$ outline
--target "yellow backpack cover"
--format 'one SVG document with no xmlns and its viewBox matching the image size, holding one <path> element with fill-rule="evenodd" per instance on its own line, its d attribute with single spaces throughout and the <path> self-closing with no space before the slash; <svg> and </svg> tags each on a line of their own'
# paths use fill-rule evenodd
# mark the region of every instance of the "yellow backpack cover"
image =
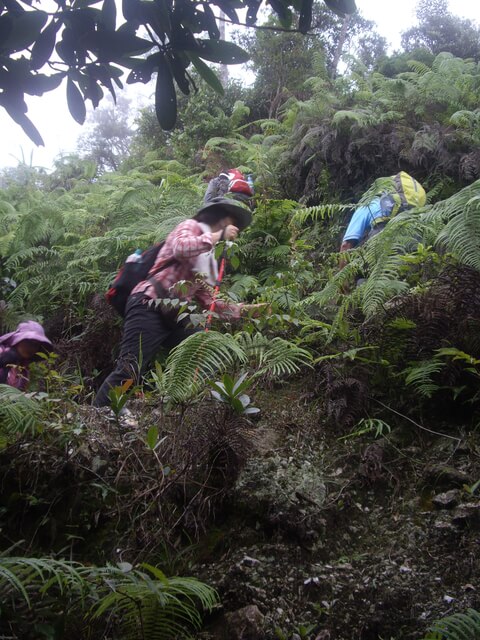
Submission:
<svg viewBox="0 0 480 640">
<path fill-rule="evenodd" d="M 393 180 L 396 192 L 396 193 L 392 195 L 395 200 L 397 205 L 392 212 L 391 217 L 399 212 L 412 208 L 424 206 L 426 203 L 426 194 L 424 189 L 420 183 L 407 173 L 402 171 L 393 176 Z"/>
</svg>

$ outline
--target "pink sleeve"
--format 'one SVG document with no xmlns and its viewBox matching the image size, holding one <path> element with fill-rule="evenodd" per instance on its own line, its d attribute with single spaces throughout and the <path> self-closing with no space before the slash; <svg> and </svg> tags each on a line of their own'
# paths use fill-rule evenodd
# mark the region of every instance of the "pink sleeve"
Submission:
<svg viewBox="0 0 480 640">
<path fill-rule="evenodd" d="M 194 257 L 211 250 L 213 246 L 212 238 L 212 234 L 209 232 L 204 233 L 199 224 L 194 220 L 188 220 L 178 226 L 172 239 L 172 247 L 173 257 L 180 259 Z"/>
</svg>

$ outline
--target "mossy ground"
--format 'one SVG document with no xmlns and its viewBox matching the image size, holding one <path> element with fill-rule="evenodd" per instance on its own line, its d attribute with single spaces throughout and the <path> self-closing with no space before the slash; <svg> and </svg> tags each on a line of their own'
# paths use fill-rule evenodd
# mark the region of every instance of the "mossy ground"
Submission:
<svg viewBox="0 0 480 640">
<path fill-rule="evenodd" d="M 294 638 L 296 633 L 313 640 L 393 640 L 422 638 L 431 621 L 469 607 L 479 608 L 478 567 L 480 504 L 476 490 L 469 491 L 480 477 L 480 434 L 436 424 L 436 431 L 445 431 L 451 438 L 431 434 L 397 415 L 391 432 L 376 440 L 370 433 L 344 439 L 347 431 L 326 418 L 323 399 L 310 393 L 311 377 L 250 393 L 256 406 L 261 408 L 261 418 L 250 426 L 225 421 L 225 414 L 213 402 L 197 403 L 186 410 L 168 415 L 152 402 L 136 401 L 132 406 L 140 425 L 129 433 L 120 429 L 100 412 L 85 407 L 63 417 L 73 423 L 77 432 L 23 439 L 3 450 L 0 459 L 2 486 L 2 546 L 6 548 L 22 539 L 18 552 L 34 555 L 58 554 L 85 562 L 146 561 L 160 566 L 169 574 L 193 575 L 218 588 L 223 607 L 212 615 L 199 638 L 220 637 L 225 613 L 256 604 L 265 618 L 261 639 Z M 239 447 L 221 463 L 239 462 L 238 469 L 218 468 L 218 442 L 228 442 L 230 427 Z M 147 431 L 152 424 L 158 425 L 160 446 L 153 452 L 147 445 Z M 245 427 L 245 439 L 238 438 Z"/>
</svg>

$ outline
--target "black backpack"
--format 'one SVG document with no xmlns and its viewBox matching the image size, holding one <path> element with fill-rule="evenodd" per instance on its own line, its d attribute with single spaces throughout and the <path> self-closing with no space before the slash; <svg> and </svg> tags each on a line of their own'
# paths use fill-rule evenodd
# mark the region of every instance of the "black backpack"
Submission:
<svg viewBox="0 0 480 640">
<path fill-rule="evenodd" d="M 163 246 L 165 242 L 161 242 L 150 247 L 142 253 L 139 260 L 131 262 L 125 262 L 110 286 L 105 296 L 108 303 L 124 318 L 126 303 L 131 292 L 137 284 L 148 278 L 149 273 L 153 266 L 160 250 Z M 159 270 L 168 266 L 174 260 L 168 260 Z"/>
</svg>

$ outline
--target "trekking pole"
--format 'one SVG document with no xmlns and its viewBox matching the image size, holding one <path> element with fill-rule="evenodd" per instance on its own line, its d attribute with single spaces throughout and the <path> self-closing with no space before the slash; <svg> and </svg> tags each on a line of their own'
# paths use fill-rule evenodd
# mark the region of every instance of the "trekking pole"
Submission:
<svg viewBox="0 0 480 640">
<path fill-rule="evenodd" d="M 212 297 L 212 301 L 208 311 L 205 327 L 205 332 L 208 332 L 211 326 L 214 310 L 221 283 L 223 279 L 225 269 L 227 252 L 228 247 L 231 246 L 231 242 L 226 241 L 220 258 L 220 263 L 218 273 Z"/>
</svg>

